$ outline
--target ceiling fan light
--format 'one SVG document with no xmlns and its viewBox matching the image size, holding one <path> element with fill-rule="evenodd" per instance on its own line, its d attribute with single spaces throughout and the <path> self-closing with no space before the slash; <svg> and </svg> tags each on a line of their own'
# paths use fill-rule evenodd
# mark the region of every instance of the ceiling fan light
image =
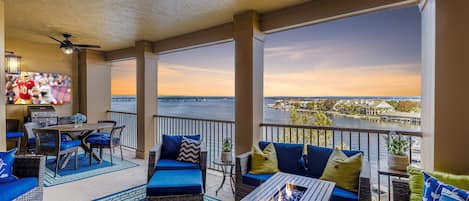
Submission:
<svg viewBox="0 0 469 201">
<path fill-rule="evenodd" d="M 63 53 L 68 54 L 72 54 L 74 51 L 74 49 L 70 47 L 61 47 L 61 51 L 62 49 Z"/>
</svg>

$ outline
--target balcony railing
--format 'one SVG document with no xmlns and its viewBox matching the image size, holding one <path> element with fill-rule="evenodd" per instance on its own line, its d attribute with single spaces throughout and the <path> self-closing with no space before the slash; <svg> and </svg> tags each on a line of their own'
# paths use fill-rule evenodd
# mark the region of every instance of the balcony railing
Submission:
<svg viewBox="0 0 469 201">
<path fill-rule="evenodd" d="M 234 147 L 234 132 L 235 126 L 234 121 L 193 118 L 170 116 L 159 115 L 155 115 L 158 126 L 158 132 L 161 138 L 161 134 L 174 135 L 181 135 L 200 134 L 202 139 L 206 145 L 208 153 L 207 160 L 208 161 L 207 167 L 211 169 L 220 170 L 220 168 L 212 163 L 212 161 L 220 157 L 222 150 L 222 144 L 223 140 L 227 138 L 231 139 Z"/>
<path fill-rule="evenodd" d="M 380 164 L 385 165 L 388 157 L 387 140 L 392 133 L 398 134 L 403 138 L 409 141 L 410 146 L 409 153 L 410 159 L 413 164 L 420 164 L 420 144 L 422 133 L 420 132 L 392 130 L 369 129 L 353 128 L 329 127 L 265 123 L 260 125 L 262 128 L 262 137 L 264 141 L 303 144 L 308 145 L 308 144 L 332 148 L 360 150 L 364 152 L 364 159 L 370 162 L 372 170 L 372 176 L 371 180 L 374 186 L 375 196 L 379 185 L 377 170 Z M 156 122 L 158 126 L 156 131 L 160 134 L 158 138 L 160 142 L 161 134 L 176 135 L 181 135 L 200 134 L 205 143 L 208 150 L 208 162 L 207 167 L 216 170 L 221 170 L 211 162 L 221 155 L 223 138 L 231 138 L 235 147 L 235 121 L 180 117 L 176 116 L 154 115 Z M 136 149 L 136 143 L 137 139 L 136 130 L 136 113 L 109 111 L 111 119 L 118 121 L 118 125 L 126 125 L 126 130 L 124 134 L 122 142 L 125 146 Z M 387 196 L 386 192 L 381 192 L 380 197 Z M 383 184 L 382 191 L 386 191 L 386 184 Z"/>
<path fill-rule="evenodd" d="M 269 124 L 265 123 L 260 125 L 263 127 L 263 137 L 264 141 L 293 143 L 300 144 L 310 144 L 324 147 L 354 150 L 360 150 L 364 152 L 365 159 L 369 161 L 380 161 L 387 158 L 388 154 L 387 147 L 387 140 L 392 133 L 398 134 L 409 142 L 410 146 L 409 152 L 410 160 L 414 163 L 420 163 L 420 139 L 422 136 L 421 132 L 373 129 L 350 128 L 332 127 L 310 126 L 282 124 Z"/>
<path fill-rule="evenodd" d="M 335 127 L 308 126 L 281 124 L 269 124 L 265 123 L 261 125 L 263 132 L 263 140 L 273 142 L 281 142 L 320 146 L 332 148 L 336 147 L 340 149 L 355 150 L 359 150 L 363 151 L 365 157 L 364 159 L 369 161 L 371 166 L 371 181 L 373 185 L 373 197 L 379 196 L 381 200 L 386 200 L 389 195 L 389 182 L 382 184 L 378 173 L 378 169 L 380 165 L 386 166 L 388 156 L 387 141 L 392 133 L 398 134 L 402 138 L 408 140 L 410 147 L 408 151 L 410 161 L 414 164 L 420 164 L 420 144 L 422 132 L 401 131 L 370 129 L 345 128 Z M 377 186 L 381 186 L 379 194 Z"/>
<path fill-rule="evenodd" d="M 107 111 L 110 119 L 116 121 L 118 126 L 122 125 L 126 125 L 121 138 L 121 144 L 126 147 L 133 149 L 137 149 L 137 117 L 136 113 L 129 112 L 113 111 Z"/>
</svg>

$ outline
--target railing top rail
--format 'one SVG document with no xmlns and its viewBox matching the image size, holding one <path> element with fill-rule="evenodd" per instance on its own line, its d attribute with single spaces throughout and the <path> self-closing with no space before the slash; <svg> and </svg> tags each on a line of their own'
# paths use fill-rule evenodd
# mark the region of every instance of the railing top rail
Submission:
<svg viewBox="0 0 469 201">
<path fill-rule="evenodd" d="M 123 114 L 134 115 L 138 115 L 134 112 L 128 112 L 120 111 L 108 110 L 105 112 L 110 113 L 114 113 Z"/>
<path fill-rule="evenodd" d="M 160 115 L 154 115 L 154 117 L 161 118 L 179 119 L 190 120 L 205 121 L 221 123 L 227 123 L 234 124 L 235 122 L 236 121 L 226 120 L 219 120 L 213 119 L 197 118 L 184 117 L 176 116 Z"/>
<path fill-rule="evenodd" d="M 387 134 L 391 132 L 391 131 L 396 132 L 396 134 L 404 135 L 405 136 L 409 136 L 422 137 L 422 133 L 421 132 L 411 131 L 391 130 L 377 129 L 372 129 L 352 128 L 339 127 L 321 126 L 317 126 L 299 125 L 285 124 L 265 123 L 261 123 L 260 126 L 263 127 L 276 127 L 289 128 L 310 129 L 334 130 L 342 131 L 359 132 Z"/>
</svg>

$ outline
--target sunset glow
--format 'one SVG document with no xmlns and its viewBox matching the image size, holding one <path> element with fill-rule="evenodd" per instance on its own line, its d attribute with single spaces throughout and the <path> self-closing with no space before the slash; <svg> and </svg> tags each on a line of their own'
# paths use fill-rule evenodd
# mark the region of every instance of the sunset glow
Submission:
<svg viewBox="0 0 469 201">
<path fill-rule="evenodd" d="M 420 17 L 416 8 L 406 8 L 369 14 L 310 26 L 272 34 L 266 35 L 264 54 L 264 96 L 420 96 L 421 67 L 420 62 Z M 234 96 L 234 42 L 184 51 L 160 56 L 158 67 L 158 95 L 163 96 L 171 95 L 178 96 Z M 135 95 L 136 91 L 135 60 L 113 63 L 113 70 L 112 91 L 113 95 Z"/>
</svg>

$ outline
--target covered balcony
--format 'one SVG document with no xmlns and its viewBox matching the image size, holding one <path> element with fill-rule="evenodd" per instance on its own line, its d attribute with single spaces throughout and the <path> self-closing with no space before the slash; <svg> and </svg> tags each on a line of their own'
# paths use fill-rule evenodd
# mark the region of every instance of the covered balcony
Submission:
<svg viewBox="0 0 469 201">
<path fill-rule="evenodd" d="M 464 1 L 425 0 L 369 0 L 347 1 L 342 0 L 282 1 L 167 1 L 84 1 L 78 2 L 54 1 L 0 0 L 0 74 L 8 83 L 0 86 L 6 97 L 0 99 L 0 153 L 17 148 L 12 172 L 21 180 L 24 176 L 35 178 L 30 191 L 8 196 L 0 194 L 0 200 L 145 200 L 264 200 L 281 200 L 283 190 L 290 194 L 290 182 L 298 181 L 297 188 L 305 187 L 303 200 L 334 200 L 335 182 L 326 182 L 305 172 L 296 174 L 282 169 L 282 159 L 278 156 L 279 173 L 251 186 L 244 185 L 244 177 L 251 166 L 252 147 L 265 143 L 277 146 L 300 146 L 300 159 L 304 172 L 313 169 L 306 152 L 317 149 L 331 151 L 336 148 L 343 153 L 360 153 L 364 163 L 357 176 L 360 185 L 346 200 L 401 200 L 400 195 L 408 198 L 409 188 L 399 194 L 392 182 L 408 181 L 409 172 L 392 170 L 387 167 L 390 156 L 389 140 L 395 135 L 409 147 L 404 151 L 409 163 L 426 171 L 436 171 L 459 175 L 469 175 L 469 164 L 465 149 L 469 144 L 469 132 L 466 126 L 469 96 L 465 91 L 468 59 L 467 54 L 469 29 L 464 25 L 468 15 L 469 4 Z M 265 35 L 384 10 L 412 7 L 418 7 L 421 14 L 421 86 L 421 117 L 411 116 L 403 119 L 422 125 L 420 130 L 394 129 L 376 129 L 357 127 L 271 123 L 264 120 L 264 51 Z M 164 115 L 158 112 L 158 71 L 161 55 L 227 42 L 234 43 L 234 116 L 232 120 Z M 111 87 L 113 62 L 134 60 L 136 69 L 136 112 L 113 110 L 111 106 L 113 100 Z M 165 138 L 177 139 L 196 135 L 200 146 L 195 167 L 188 171 L 155 176 L 155 172 L 170 171 L 175 169 L 159 169 L 158 164 L 166 149 L 181 146 L 181 139 L 178 145 L 165 146 Z M 28 79 L 35 79 L 44 75 L 54 97 L 44 102 L 27 87 Z M 395 121 L 402 121 L 402 115 L 385 107 L 366 107 L 355 110 L 375 115 L 387 112 L 381 117 Z M 165 197 L 188 189 L 183 185 L 165 189 L 170 182 L 188 182 L 202 190 L 187 197 Z M 41 129 L 50 133 L 56 130 L 54 150 L 41 148 Z M 224 139 L 231 139 L 233 158 L 228 162 L 219 160 L 225 150 Z M 52 105 L 53 116 L 34 117 L 32 110 Z M 31 95 L 10 99 L 23 91 L 13 89 L 19 84 L 11 79 L 16 76 Z M 0 192 L 17 193 L 24 185 L 6 186 L 0 181 Z M 99 49 L 71 46 L 67 43 L 100 45 Z M 28 129 L 27 123 L 33 121 L 48 125 Z M 148 195 L 149 188 L 160 190 L 154 194 L 166 194 L 157 198 Z M 194 181 L 194 169 L 201 172 Z M 8 137 L 13 129 L 19 136 Z M 62 38 L 63 32 L 74 36 Z M 43 122 L 40 117 L 54 122 Z M 26 75 L 22 72 L 39 72 Z M 114 141 L 114 133 L 120 137 Z M 338 106 L 337 111 L 345 109 Z"/>
</svg>

